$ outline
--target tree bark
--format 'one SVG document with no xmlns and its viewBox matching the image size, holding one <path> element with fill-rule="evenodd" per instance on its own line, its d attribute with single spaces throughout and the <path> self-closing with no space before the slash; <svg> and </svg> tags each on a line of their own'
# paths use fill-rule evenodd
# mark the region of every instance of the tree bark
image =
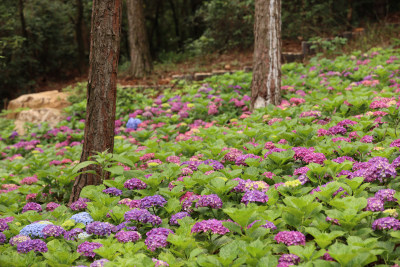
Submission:
<svg viewBox="0 0 400 267">
<path fill-rule="evenodd" d="M 133 77 L 142 77 L 150 73 L 153 67 L 151 58 L 148 38 L 146 30 L 145 20 L 143 8 L 143 4 L 142 0 L 127 0 L 127 11 L 129 27 L 128 33 L 129 35 L 130 51 L 131 65 L 129 70 L 129 74 Z"/>
<path fill-rule="evenodd" d="M 25 39 L 25 42 L 28 42 L 28 34 L 27 32 L 25 19 L 24 14 L 24 0 L 19 0 L 18 5 L 18 10 L 20 18 L 21 28 L 22 35 Z"/>
<path fill-rule="evenodd" d="M 76 16 L 77 14 L 75 25 L 75 30 L 77 43 L 78 53 L 78 59 L 79 71 L 81 75 L 84 71 L 85 67 L 85 49 L 84 45 L 83 28 L 83 7 L 82 0 L 76 0 L 76 5 L 77 11 Z"/>
<path fill-rule="evenodd" d="M 253 73 L 251 91 L 251 110 L 264 107 L 269 104 L 280 104 L 281 98 L 280 86 L 281 86 L 281 0 L 255 0 L 255 17 L 254 32 L 255 38 L 253 60 Z"/>
<path fill-rule="evenodd" d="M 116 83 L 120 44 L 121 20 L 122 0 L 94 0 L 93 3 L 91 29 L 91 38 L 89 62 L 89 73 L 87 89 L 87 102 L 84 141 L 80 162 L 87 161 L 89 157 L 99 152 L 107 151 L 112 153 L 114 144 L 114 127 L 116 104 Z M 96 165 L 91 165 L 83 170 L 94 170 L 97 174 L 88 173 L 82 174 L 75 180 L 72 190 L 69 202 L 70 204 L 78 199 L 82 188 L 87 185 L 97 185 L 101 183 L 101 169 Z M 104 177 L 106 179 L 110 176 L 107 172 Z"/>
</svg>

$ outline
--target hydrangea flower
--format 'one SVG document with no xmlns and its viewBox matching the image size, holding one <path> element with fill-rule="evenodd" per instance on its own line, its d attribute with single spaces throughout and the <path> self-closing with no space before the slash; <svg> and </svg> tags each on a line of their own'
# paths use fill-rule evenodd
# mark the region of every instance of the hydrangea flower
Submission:
<svg viewBox="0 0 400 267">
<path fill-rule="evenodd" d="M 384 202 L 380 199 L 373 197 L 367 199 L 368 202 L 366 207 L 365 210 L 368 211 L 383 211 L 384 209 Z"/>
<path fill-rule="evenodd" d="M 305 245 L 305 236 L 301 232 L 295 231 L 282 231 L 277 234 L 276 235 L 274 238 L 277 243 L 283 243 L 288 246 L 297 245 Z"/>
<path fill-rule="evenodd" d="M 158 195 L 153 195 L 155 196 L 147 196 L 142 199 L 141 199 L 139 208 L 140 207 L 141 209 L 145 209 L 158 206 L 159 207 L 163 207 L 167 202 L 162 196 Z"/>
<path fill-rule="evenodd" d="M 60 206 L 60 204 L 54 202 L 51 202 L 47 203 L 46 207 L 46 211 L 52 211 L 56 209 L 56 208 Z"/>
<path fill-rule="evenodd" d="M 278 263 L 286 263 L 290 265 L 297 265 L 300 261 L 300 257 L 294 254 L 282 254 L 278 261 Z"/>
<path fill-rule="evenodd" d="M 158 225 L 162 223 L 162 222 L 161 218 L 155 215 L 152 215 L 148 210 L 142 209 L 132 209 L 134 210 L 127 211 L 124 215 L 125 220 L 128 221 L 137 221 L 143 223 L 151 223 L 153 226 L 157 224 Z"/>
<path fill-rule="evenodd" d="M 366 167 L 365 170 L 363 177 L 364 177 L 364 181 L 368 182 L 372 182 L 377 181 L 383 182 L 387 179 L 396 177 L 397 173 L 395 167 L 389 163 L 387 158 L 379 157 L 375 157 L 371 159 L 370 159 L 367 164 L 363 165 Z"/>
<path fill-rule="evenodd" d="M 277 228 L 274 223 L 271 222 L 267 220 L 265 220 L 265 224 L 264 224 L 259 227 L 268 228 L 266 229 L 276 230 Z M 247 229 L 249 229 L 256 223 L 260 221 L 261 220 L 255 220 L 254 222 L 250 223 L 247 227 Z"/>
<path fill-rule="evenodd" d="M 90 214 L 86 212 L 80 212 L 80 213 L 73 215 L 70 219 L 74 220 L 77 223 L 82 223 L 86 225 L 94 221 Z"/>
<path fill-rule="evenodd" d="M 130 190 L 141 189 L 145 189 L 147 188 L 147 184 L 142 181 L 141 180 L 136 178 L 134 178 L 127 180 L 124 184 L 124 188 L 126 188 Z"/>
<path fill-rule="evenodd" d="M 4 233 L 0 232 L 0 244 L 2 244 L 6 243 L 7 239 Z"/>
<path fill-rule="evenodd" d="M 217 209 L 223 208 L 222 207 L 223 204 L 221 199 L 216 194 L 212 194 L 210 195 L 204 195 L 200 196 L 199 200 L 196 204 L 196 208 L 201 207 L 208 207 L 212 208 Z"/>
<path fill-rule="evenodd" d="M 29 240 L 31 240 L 31 238 L 29 236 L 21 235 L 20 234 L 10 238 L 9 243 L 11 246 L 15 246 L 19 243 Z"/>
<path fill-rule="evenodd" d="M 209 160 L 206 160 L 202 162 L 203 164 L 212 166 L 214 170 L 220 170 L 224 168 L 224 165 L 220 162 L 216 160 L 211 159 L 207 159 Z"/>
<path fill-rule="evenodd" d="M 146 238 L 145 243 L 148 249 L 152 251 L 154 251 L 158 248 L 166 247 L 168 244 L 167 240 L 167 236 L 163 235 L 151 235 Z"/>
<path fill-rule="evenodd" d="M 190 214 L 187 212 L 179 212 L 171 216 L 170 223 L 172 225 L 179 225 L 178 219 L 181 219 L 185 217 L 190 217 Z"/>
<path fill-rule="evenodd" d="M 229 232 L 229 229 L 224 226 L 223 227 L 222 221 L 220 221 L 216 219 L 208 219 L 210 220 L 205 220 L 198 222 L 196 222 L 193 226 L 191 230 L 191 233 L 196 233 L 212 231 L 210 232 L 214 234 L 219 234 L 223 235 Z"/>
<path fill-rule="evenodd" d="M 108 259 L 99 259 L 101 260 L 97 260 L 92 263 L 91 263 L 89 267 L 103 267 L 106 262 L 110 262 L 109 261 Z"/>
<path fill-rule="evenodd" d="M 79 200 L 77 201 L 76 201 L 72 203 L 71 202 L 70 208 L 74 211 L 81 211 L 86 209 L 87 207 L 87 203 L 85 201 Z"/>
<path fill-rule="evenodd" d="M 392 217 L 385 217 L 375 220 L 372 224 L 372 229 L 375 230 L 385 230 L 387 229 L 400 230 L 400 221 Z"/>
<path fill-rule="evenodd" d="M 171 229 L 165 228 L 154 228 L 152 229 L 146 233 L 146 236 L 155 235 L 163 235 L 168 236 L 170 234 L 174 234 L 174 233 Z"/>
<path fill-rule="evenodd" d="M 155 263 L 155 267 L 168 267 L 169 265 L 168 263 L 157 259 L 156 258 L 152 258 L 153 263 Z"/>
<path fill-rule="evenodd" d="M 40 222 L 36 223 L 33 223 L 26 226 L 22 229 L 21 230 L 19 234 L 21 235 L 34 237 L 38 237 L 43 238 L 44 236 L 42 232 L 42 231 L 48 224 L 52 224 L 49 222 Z"/>
<path fill-rule="evenodd" d="M 110 188 L 105 189 L 101 192 L 108 194 L 115 195 L 113 196 L 118 196 L 122 195 L 122 190 L 118 189 L 114 187 L 110 187 Z"/>
<path fill-rule="evenodd" d="M 53 225 L 47 225 L 42 229 L 42 233 L 44 238 L 51 237 L 57 237 L 62 235 L 66 232 L 61 226 Z"/>
<path fill-rule="evenodd" d="M 48 250 L 47 246 L 45 242 L 39 239 L 36 239 L 32 240 L 28 240 L 17 244 L 17 252 L 20 253 L 27 253 L 31 251 L 40 252 L 44 253 L 48 251 Z"/>
<path fill-rule="evenodd" d="M 28 202 L 28 204 L 27 202 L 23 208 L 22 213 L 32 210 L 33 211 L 41 212 L 42 210 L 42 208 L 40 204 L 33 202 Z"/>
<path fill-rule="evenodd" d="M 375 194 L 375 198 L 377 198 L 384 202 L 388 201 L 392 202 L 396 202 L 397 200 L 398 199 L 394 198 L 394 194 L 396 193 L 396 190 L 392 189 L 380 189 L 382 190 L 378 190 Z"/>
<path fill-rule="evenodd" d="M 142 238 L 141 234 L 136 231 L 123 231 L 123 230 L 116 233 L 115 237 L 118 241 L 122 243 L 131 242 L 135 242 L 141 239 Z"/>
<path fill-rule="evenodd" d="M 95 221 L 96 222 L 92 222 L 86 226 L 86 230 L 88 234 L 92 234 L 101 236 L 110 235 L 115 230 L 115 226 L 112 224 L 107 222 L 103 222 Z"/>
<path fill-rule="evenodd" d="M 137 129 L 139 124 L 143 122 L 140 119 L 136 118 L 129 118 L 129 119 L 126 125 L 126 128 L 131 129 L 137 130 L 135 129 Z"/>
<path fill-rule="evenodd" d="M 246 205 L 250 202 L 257 202 L 266 203 L 269 199 L 267 195 L 264 192 L 256 190 L 250 190 L 252 191 L 247 191 L 243 196 L 241 200 L 241 202 L 245 204 Z"/>
<path fill-rule="evenodd" d="M 79 228 L 75 228 L 73 229 L 69 230 L 71 231 L 66 231 L 64 234 L 64 239 L 73 241 L 72 240 L 76 241 L 78 239 L 78 235 L 84 232 L 83 231 L 83 230 Z"/>
<path fill-rule="evenodd" d="M 243 155 L 239 155 L 237 158 L 236 156 L 235 165 L 240 166 L 248 166 L 246 162 L 245 164 L 245 160 L 249 158 L 257 159 L 261 160 L 261 157 L 258 156 L 253 154 L 247 154 Z"/>
<path fill-rule="evenodd" d="M 92 258 L 96 256 L 95 252 L 92 251 L 95 249 L 97 249 L 103 246 L 102 244 L 94 242 L 90 242 L 86 241 L 79 245 L 78 244 L 77 252 L 81 254 L 83 256 L 92 257 Z"/>
</svg>

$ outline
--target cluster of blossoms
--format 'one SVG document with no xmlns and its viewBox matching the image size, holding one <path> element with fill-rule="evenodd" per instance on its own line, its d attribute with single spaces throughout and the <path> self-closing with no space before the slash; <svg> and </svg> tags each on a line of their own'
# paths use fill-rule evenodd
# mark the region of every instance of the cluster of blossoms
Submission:
<svg viewBox="0 0 400 267">
<path fill-rule="evenodd" d="M 110 261 L 107 259 L 99 259 L 101 260 L 97 260 L 92 263 L 91 263 L 89 267 L 103 267 L 105 264 L 106 263 Z"/>
<path fill-rule="evenodd" d="M 162 222 L 161 218 L 155 215 L 151 214 L 148 210 L 144 209 L 132 209 L 134 210 L 127 211 L 124 215 L 124 219 L 127 221 L 135 221 L 143 223 L 151 223 L 154 227 L 154 225 L 158 225 L 162 223 Z"/>
<path fill-rule="evenodd" d="M 201 196 L 196 204 L 196 208 L 203 207 L 208 207 L 216 209 L 221 209 L 223 204 L 221 199 L 216 194 L 212 194 L 210 195 L 203 195 Z"/>
<path fill-rule="evenodd" d="M 57 237 L 62 236 L 64 235 L 66 231 L 61 226 L 53 225 L 47 225 L 42 229 L 42 233 L 44 238 L 51 237 Z"/>
<path fill-rule="evenodd" d="M 56 208 L 60 206 L 60 204 L 54 202 L 51 202 L 47 203 L 46 207 L 46 211 L 52 211 L 56 209 Z"/>
<path fill-rule="evenodd" d="M 108 194 L 115 195 L 113 196 L 118 196 L 122 195 L 122 190 L 118 189 L 114 187 L 110 187 L 110 188 L 105 189 L 101 192 Z"/>
<path fill-rule="evenodd" d="M 141 239 L 142 238 L 141 234 L 136 231 L 126 231 L 122 230 L 117 233 L 116 233 L 115 237 L 119 242 L 124 243 L 131 242 L 135 242 Z"/>
<path fill-rule="evenodd" d="M 128 180 L 124 183 L 124 188 L 126 188 L 130 190 L 141 189 L 146 189 L 148 185 L 139 179 L 137 178 L 133 178 Z"/>
<path fill-rule="evenodd" d="M 15 246 L 19 244 L 20 243 L 24 242 L 28 240 L 32 240 L 31 239 L 29 236 L 21 235 L 20 234 L 15 236 L 14 236 L 10 238 L 9 243 L 11 246 Z"/>
<path fill-rule="evenodd" d="M 194 202 L 200 198 L 201 196 L 194 194 L 196 193 L 190 192 L 186 192 L 180 199 L 181 204 L 184 211 L 191 212 L 193 211 L 192 207 Z"/>
<path fill-rule="evenodd" d="M 294 254 L 282 254 L 278 261 L 278 263 L 277 267 L 284 267 L 292 265 L 298 265 L 296 264 L 300 263 L 300 257 Z"/>
<path fill-rule="evenodd" d="M 392 189 L 380 189 L 382 190 L 378 190 L 375 194 L 375 198 L 377 198 L 384 202 L 388 201 L 391 202 L 396 202 L 397 200 L 398 199 L 394 198 L 394 194 L 396 193 L 396 190 Z"/>
<path fill-rule="evenodd" d="M 276 234 L 276 236 L 274 238 L 277 243 L 283 243 L 288 246 L 297 245 L 305 245 L 305 236 L 301 232 L 295 231 L 283 231 Z"/>
<path fill-rule="evenodd" d="M 185 217 L 190 217 L 190 214 L 187 212 L 179 212 L 171 216 L 170 223 L 172 225 L 179 225 L 178 219 L 181 219 Z"/>
<path fill-rule="evenodd" d="M 27 177 L 23 178 L 20 182 L 21 185 L 25 184 L 27 185 L 31 185 L 39 181 L 38 180 L 38 179 L 36 175 L 33 175 L 35 176 Z"/>
<path fill-rule="evenodd" d="M 90 200 L 82 198 L 79 198 L 78 200 L 72 203 L 71 202 L 70 208 L 74 211 L 81 211 L 86 209 L 87 207 L 87 202 L 90 202 Z"/>
<path fill-rule="evenodd" d="M 397 173 L 395 167 L 391 164 L 389 162 L 387 158 L 379 157 L 375 157 L 366 162 L 359 163 L 353 165 L 353 170 L 355 170 L 352 175 L 352 177 L 364 177 L 364 182 L 371 182 L 378 181 L 382 183 L 386 181 L 387 179 L 396 177 Z"/>
<path fill-rule="evenodd" d="M 158 248 L 165 247 L 168 245 L 167 239 L 169 234 L 173 234 L 175 233 L 171 230 L 166 228 L 155 228 L 146 233 L 147 239 L 146 237 L 145 243 L 148 249 L 152 251 L 154 251 Z"/>
<path fill-rule="evenodd" d="M 79 245 L 78 244 L 77 252 L 81 254 L 82 256 L 91 257 L 95 257 L 96 253 L 92 251 L 95 249 L 97 249 L 103 246 L 102 244 L 95 242 L 90 242 L 86 241 Z"/>
<path fill-rule="evenodd" d="M 400 230 L 400 221 L 394 218 L 390 217 L 386 217 L 375 220 L 372 224 L 372 229 L 375 230 L 385 230 L 387 229 Z"/>
<path fill-rule="evenodd" d="M 312 163 L 323 164 L 323 163 L 326 159 L 325 155 L 322 153 L 315 153 L 313 147 L 308 148 L 302 147 L 294 147 L 291 149 L 295 152 L 294 159 L 299 160 L 301 160 L 307 163 Z"/>
<path fill-rule="evenodd" d="M 75 228 L 73 229 L 69 230 L 71 231 L 66 231 L 64 234 L 64 239 L 74 241 L 78 240 L 77 239 L 79 234 L 83 233 L 83 230 L 79 228 Z"/>
<path fill-rule="evenodd" d="M 44 238 L 44 235 L 42 231 L 47 225 L 52 225 L 52 223 L 50 222 L 45 221 L 42 221 L 38 222 L 27 225 L 22 229 L 21 230 L 19 234 L 22 235 L 27 236 Z"/>
<path fill-rule="evenodd" d="M 70 219 L 74 220 L 77 223 L 82 223 L 86 225 L 87 225 L 92 222 L 93 222 L 93 219 L 89 213 L 85 212 L 81 212 L 81 213 L 76 214 L 71 217 Z"/>
<path fill-rule="evenodd" d="M 27 202 L 23 208 L 22 213 L 29 211 L 34 211 L 41 212 L 42 210 L 42 208 L 40 204 L 33 202 L 28 202 L 28 204 Z"/>
<path fill-rule="evenodd" d="M 274 223 L 271 222 L 267 220 L 266 219 L 265 224 L 259 226 L 261 227 L 273 230 L 276 230 L 277 228 Z M 254 222 L 250 223 L 247 227 L 247 229 L 249 229 L 256 223 L 261 221 L 259 220 L 255 220 Z"/>
<path fill-rule="evenodd" d="M 45 242 L 39 239 L 34 239 L 32 240 L 28 240 L 21 242 L 17 243 L 17 252 L 20 253 L 27 253 L 31 251 L 40 252 L 44 253 L 48 251 L 48 250 L 47 246 Z"/>
<path fill-rule="evenodd" d="M 249 190 L 251 191 L 246 191 L 241 200 L 241 202 L 247 205 L 250 202 L 257 202 L 266 203 L 269 199 L 267 195 L 264 192 L 256 190 Z"/>
<path fill-rule="evenodd" d="M 96 235 L 103 236 L 109 235 L 116 230 L 115 225 L 112 224 L 107 222 L 102 222 L 96 221 L 90 223 L 86 226 L 86 230 L 88 234 L 92 234 Z"/>
<path fill-rule="evenodd" d="M 163 207 L 167 202 L 162 196 L 158 195 L 154 195 L 152 196 L 147 196 L 141 199 L 139 207 L 142 209 L 146 209 L 154 207 Z"/>
<path fill-rule="evenodd" d="M 229 232 L 229 229 L 224 226 L 223 227 L 222 221 L 215 219 L 208 219 L 210 220 L 205 220 L 198 222 L 196 222 L 193 226 L 191 230 L 191 233 L 195 233 L 206 232 L 210 231 L 212 232 L 210 233 L 223 235 Z"/>
<path fill-rule="evenodd" d="M 238 157 L 236 157 L 235 161 L 235 165 L 240 166 L 248 166 L 246 162 L 245 161 L 250 158 L 255 159 L 261 161 L 262 159 L 261 157 L 253 154 L 247 154 L 243 155 L 239 155 Z"/>
<path fill-rule="evenodd" d="M 375 211 L 375 212 L 379 211 L 383 211 L 384 209 L 384 203 L 381 199 L 373 197 L 367 199 L 368 202 L 366 207 L 365 210 L 368 211 Z"/>
<path fill-rule="evenodd" d="M 169 265 L 168 263 L 154 258 L 152 258 L 152 260 L 155 265 L 155 267 L 168 267 Z"/>
<path fill-rule="evenodd" d="M 6 243 L 7 239 L 4 233 L 0 232 L 0 244 L 2 244 Z"/>
<path fill-rule="evenodd" d="M 14 217 L 4 217 L 6 218 L 1 218 L 0 221 L 0 232 L 2 232 L 9 229 L 8 223 L 13 221 L 14 219 Z"/>
</svg>

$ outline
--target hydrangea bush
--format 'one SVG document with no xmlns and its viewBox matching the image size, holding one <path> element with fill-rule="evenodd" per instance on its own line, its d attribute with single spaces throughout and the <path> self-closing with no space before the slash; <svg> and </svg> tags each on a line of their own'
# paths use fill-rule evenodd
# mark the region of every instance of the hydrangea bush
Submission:
<svg viewBox="0 0 400 267">
<path fill-rule="evenodd" d="M 83 140 L 85 101 L 67 107 L 68 118 L 54 129 L 45 124 L 28 126 L 28 134 L 21 136 L 13 130 L 12 122 L 0 116 L 0 266 L 288 266 L 292 265 L 315 266 L 398 266 L 400 238 L 399 201 L 400 141 L 400 68 L 399 49 L 375 49 L 365 54 L 359 52 L 333 59 L 312 59 L 308 65 L 293 63 L 282 66 L 282 103 L 249 112 L 251 74 L 242 72 L 209 78 L 204 84 L 178 83 L 175 88 L 161 92 L 153 90 L 118 89 L 117 111 L 114 154 L 101 153 L 91 158 L 91 162 L 79 163 Z M 87 164 L 98 164 L 112 176 L 100 186 L 85 186 L 78 201 L 67 205 L 74 179 Z"/>
</svg>

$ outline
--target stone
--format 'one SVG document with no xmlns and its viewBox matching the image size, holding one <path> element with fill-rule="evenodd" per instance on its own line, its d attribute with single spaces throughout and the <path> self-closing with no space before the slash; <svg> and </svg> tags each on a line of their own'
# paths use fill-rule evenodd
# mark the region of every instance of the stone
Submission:
<svg viewBox="0 0 400 267">
<path fill-rule="evenodd" d="M 34 109 L 24 110 L 18 113 L 15 122 L 15 129 L 20 135 L 24 135 L 25 131 L 24 126 L 26 122 L 37 124 L 47 122 L 51 128 L 55 127 L 61 121 L 65 120 L 66 116 L 60 109 L 52 108 L 36 108 Z"/>
<path fill-rule="evenodd" d="M 212 76 L 212 73 L 195 73 L 194 75 L 194 79 L 195 81 L 199 81 L 203 80 Z"/>
<path fill-rule="evenodd" d="M 232 73 L 230 71 L 224 70 L 213 70 L 212 73 L 212 75 L 223 75 L 227 73 Z"/>
<path fill-rule="evenodd" d="M 302 61 L 304 57 L 304 54 L 302 53 L 287 52 L 283 52 L 282 55 L 282 62 L 287 63 L 289 63 L 297 61 Z"/>
<path fill-rule="evenodd" d="M 48 91 L 39 93 L 29 94 L 23 95 L 11 101 L 10 102 L 7 109 L 9 110 L 13 110 L 21 108 L 28 108 L 32 109 L 43 108 L 49 108 L 61 110 L 66 107 L 67 107 L 71 104 L 68 100 L 68 94 L 63 92 L 59 92 L 56 90 Z M 7 114 L 7 118 L 14 119 L 18 117 L 18 112 Z"/>
</svg>

